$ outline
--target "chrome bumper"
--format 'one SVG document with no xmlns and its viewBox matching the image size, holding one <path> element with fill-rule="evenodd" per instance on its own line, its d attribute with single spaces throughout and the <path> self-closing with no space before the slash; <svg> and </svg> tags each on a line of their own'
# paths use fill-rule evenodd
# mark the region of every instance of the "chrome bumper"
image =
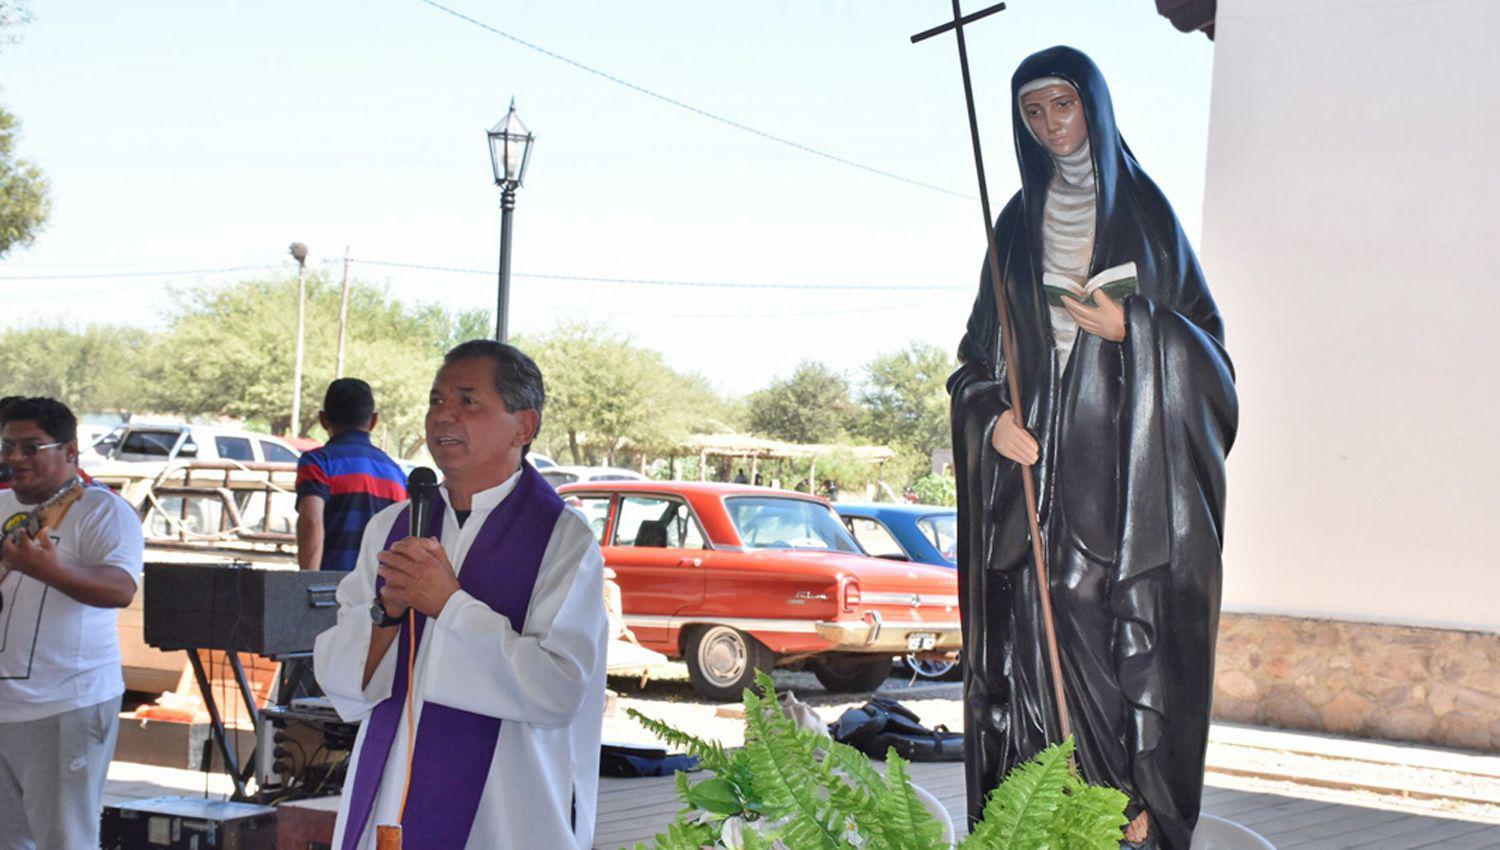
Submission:
<svg viewBox="0 0 1500 850">
<path fill-rule="evenodd" d="M 880 613 L 872 611 L 859 620 L 823 621 L 815 624 L 816 633 L 823 639 L 835 645 L 835 650 L 899 654 L 914 651 L 911 641 L 916 636 L 930 635 L 933 639 L 931 647 L 919 647 L 921 651 L 961 650 L 962 642 L 960 625 L 957 621 L 947 622 L 900 621 L 884 619 Z"/>
</svg>

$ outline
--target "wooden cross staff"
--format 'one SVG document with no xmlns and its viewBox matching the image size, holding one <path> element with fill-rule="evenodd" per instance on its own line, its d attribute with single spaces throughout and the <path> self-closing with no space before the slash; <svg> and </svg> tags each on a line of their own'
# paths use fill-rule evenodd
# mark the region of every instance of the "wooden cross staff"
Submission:
<svg viewBox="0 0 1500 850">
<path fill-rule="evenodd" d="M 1003 356 L 1008 364 L 1007 375 L 1011 405 L 1018 423 L 1025 423 L 1025 417 L 1018 376 L 1020 372 L 1010 321 L 1004 282 L 999 265 L 998 252 L 989 202 L 964 32 L 965 25 L 1002 11 L 1007 7 L 1003 2 L 965 16 L 961 13 L 960 0 L 952 0 L 953 20 L 910 37 L 913 44 L 951 30 L 955 33 L 963 82 L 985 232 L 988 248 L 987 263 L 998 306 Z M 1050 594 L 1045 548 L 1039 523 L 1037 497 L 1031 466 L 1020 465 L 1035 567 L 1055 700 L 1062 737 L 1067 738 L 1071 733 Z"/>
</svg>

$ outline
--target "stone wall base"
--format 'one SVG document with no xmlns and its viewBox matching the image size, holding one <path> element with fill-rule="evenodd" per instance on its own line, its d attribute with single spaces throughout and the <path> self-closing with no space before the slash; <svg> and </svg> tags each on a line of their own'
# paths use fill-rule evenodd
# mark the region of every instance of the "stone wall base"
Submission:
<svg viewBox="0 0 1500 850">
<path fill-rule="evenodd" d="M 1218 638 L 1213 716 L 1219 720 L 1359 737 L 1403 741 L 1500 753 L 1500 634 L 1245 614 L 1223 614 Z"/>
</svg>

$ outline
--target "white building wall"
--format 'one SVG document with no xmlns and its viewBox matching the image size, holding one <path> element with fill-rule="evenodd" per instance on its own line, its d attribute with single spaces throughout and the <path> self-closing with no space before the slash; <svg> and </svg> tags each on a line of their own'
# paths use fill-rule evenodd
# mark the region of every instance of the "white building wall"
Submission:
<svg viewBox="0 0 1500 850">
<path fill-rule="evenodd" d="M 1225 591 L 1226 609 L 1500 631 L 1500 42 L 1500 1 L 1486 0 L 1219 0 L 1201 260 L 1227 324 L 1229 350 L 1236 364 L 1242 416 L 1239 440 L 1230 458 Z"/>
</svg>

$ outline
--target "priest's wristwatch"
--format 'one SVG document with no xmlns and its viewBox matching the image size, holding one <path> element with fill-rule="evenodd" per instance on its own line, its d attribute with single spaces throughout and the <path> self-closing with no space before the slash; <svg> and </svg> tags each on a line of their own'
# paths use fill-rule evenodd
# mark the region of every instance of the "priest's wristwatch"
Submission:
<svg viewBox="0 0 1500 850">
<path fill-rule="evenodd" d="M 392 616 L 385 610 L 382 599 L 377 595 L 370 607 L 370 617 L 375 626 L 382 627 L 392 627 L 400 625 L 404 620 L 405 616 Z"/>
</svg>

